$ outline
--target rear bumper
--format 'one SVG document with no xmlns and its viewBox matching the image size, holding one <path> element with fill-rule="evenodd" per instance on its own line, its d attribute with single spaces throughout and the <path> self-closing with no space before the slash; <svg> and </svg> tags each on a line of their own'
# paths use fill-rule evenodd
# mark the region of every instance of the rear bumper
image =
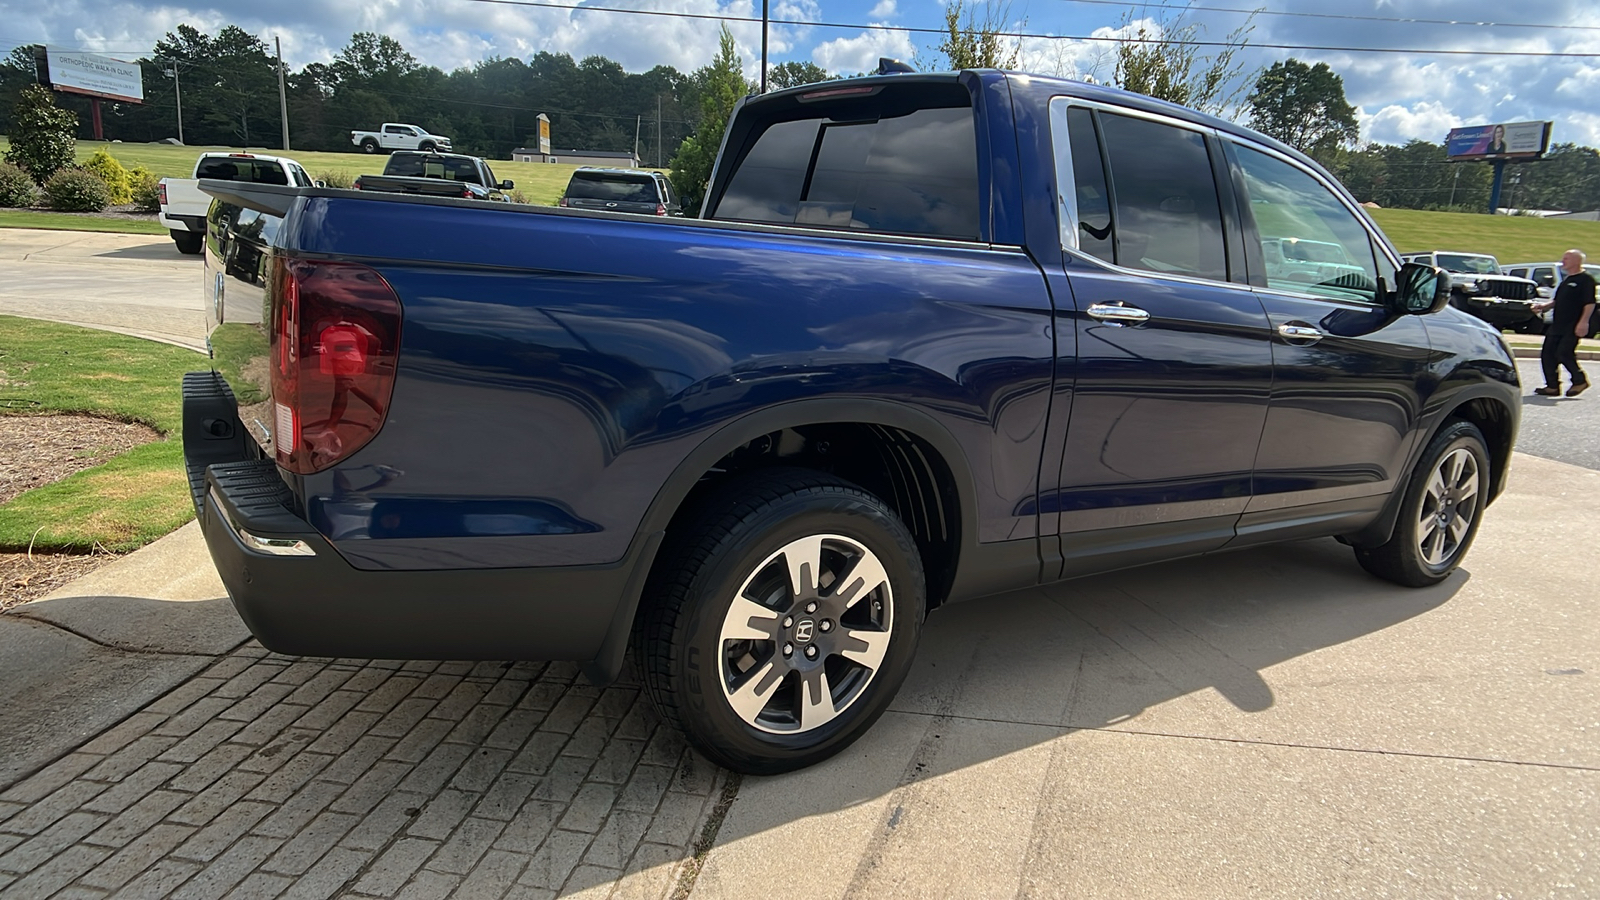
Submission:
<svg viewBox="0 0 1600 900">
<path fill-rule="evenodd" d="M 355 569 L 293 509 L 294 501 L 273 460 L 247 459 L 244 442 L 219 437 L 232 396 L 222 378 L 209 372 L 188 374 L 184 380 L 185 452 L 191 488 L 209 552 L 241 618 L 263 645 L 281 653 L 336 657 L 408 659 L 557 659 L 585 662 L 585 674 L 598 683 L 610 682 L 619 671 L 639 593 L 660 535 L 639 540 L 622 561 L 613 565 L 519 569 L 372 571 Z M 244 435 L 235 410 L 230 410 L 234 434 Z"/>
<path fill-rule="evenodd" d="M 158 214 L 158 220 L 161 225 L 169 230 L 195 232 L 204 232 L 206 217 L 202 215 L 196 215 L 168 214 L 163 212 Z"/>
</svg>

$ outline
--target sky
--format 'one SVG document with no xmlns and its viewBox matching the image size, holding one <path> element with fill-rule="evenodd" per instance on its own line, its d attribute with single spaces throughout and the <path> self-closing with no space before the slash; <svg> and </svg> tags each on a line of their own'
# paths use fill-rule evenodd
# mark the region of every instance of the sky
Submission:
<svg viewBox="0 0 1600 900">
<path fill-rule="evenodd" d="M 1038 73 L 1110 81 L 1109 40 L 1139 25 L 1197 25 L 1196 39 L 1221 41 L 1249 22 L 1249 46 L 1239 57 L 1248 73 L 1290 57 L 1309 63 L 1325 62 L 1343 78 L 1348 101 L 1358 109 L 1363 140 L 1400 144 L 1415 138 L 1441 143 L 1450 127 L 1503 122 L 1553 120 L 1552 140 L 1600 148 L 1600 3 L 1588 0 L 1355 0 L 1333 4 L 1317 0 L 1196 0 L 1187 6 L 1088 0 L 1012 0 L 1009 7 L 992 5 L 1012 32 L 1042 36 L 1021 40 L 1021 68 Z M 279 36 L 289 66 L 331 60 L 354 31 L 374 31 L 398 39 L 421 62 L 449 70 L 493 57 L 528 57 L 540 51 L 607 56 L 634 72 L 665 63 L 687 73 L 709 61 L 717 49 L 718 20 L 534 7 L 511 0 L 324 0 L 313 3 L 206 0 L 0 0 L 0 52 L 31 42 L 131 59 L 148 54 L 156 40 L 183 23 L 211 33 L 233 23 L 271 42 Z M 836 74 L 874 70 L 881 55 L 927 64 L 938 35 L 904 30 L 941 27 L 945 8 L 941 0 L 770 0 L 770 18 L 808 24 L 770 27 L 768 62 L 811 61 Z M 759 18 L 762 0 L 536 0 L 542 3 Z M 761 28 L 759 22 L 728 22 L 750 78 L 759 74 Z M 1236 10 L 1258 9 L 1254 19 Z"/>
</svg>

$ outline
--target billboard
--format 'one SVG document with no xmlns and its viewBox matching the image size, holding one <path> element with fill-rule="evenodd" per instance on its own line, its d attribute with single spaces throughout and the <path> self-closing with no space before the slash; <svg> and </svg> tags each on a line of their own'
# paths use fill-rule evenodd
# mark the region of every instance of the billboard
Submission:
<svg viewBox="0 0 1600 900">
<path fill-rule="evenodd" d="M 548 118 L 545 114 L 538 115 L 538 149 L 541 154 L 547 156 L 551 154 L 550 122 Z"/>
<path fill-rule="evenodd" d="M 1541 157 L 1548 148 L 1551 126 L 1550 122 L 1521 122 L 1468 127 L 1452 129 L 1448 134 L 1446 145 L 1448 160 L 1531 159 Z"/>
<path fill-rule="evenodd" d="M 115 100 L 133 102 L 143 102 L 142 74 L 140 65 L 90 53 L 65 51 L 46 48 L 46 70 L 41 73 L 41 80 L 58 90 Z"/>
</svg>

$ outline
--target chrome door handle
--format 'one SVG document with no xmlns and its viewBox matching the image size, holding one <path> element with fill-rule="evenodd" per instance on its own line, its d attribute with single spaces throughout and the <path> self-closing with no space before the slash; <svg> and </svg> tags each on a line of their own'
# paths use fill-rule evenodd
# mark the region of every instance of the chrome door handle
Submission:
<svg viewBox="0 0 1600 900">
<path fill-rule="evenodd" d="M 1289 324 L 1278 325 L 1277 331 L 1283 337 L 1290 340 L 1314 342 L 1319 340 L 1325 335 L 1316 328 Z"/>
<path fill-rule="evenodd" d="M 1147 311 L 1117 302 L 1115 303 L 1099 303 L 1093 304 L 1088 308 L 1087 313 L 1091 318 L 1117 325 L 1133 325 L 1145 323 L 1150 319 L 1150 315 Z"/>
</svg>

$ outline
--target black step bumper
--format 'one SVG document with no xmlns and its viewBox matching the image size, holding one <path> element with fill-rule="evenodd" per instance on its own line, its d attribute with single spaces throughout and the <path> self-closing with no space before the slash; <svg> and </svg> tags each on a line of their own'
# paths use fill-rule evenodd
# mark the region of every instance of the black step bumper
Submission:
<svg viewBox="0 0 1600 900">
<path fill-rule="evenodd" d="M 660 539 L 659 533 L 638 540 L 624 559 L 612 565 L 540 568 L 377 571 L 353 568 L 294 508 L 296 502 L 273 460 L 249 459 L 231 392 L 219 375 L 192 372 L 184 380 L 185 452 L 190 485 L 209 552 L 241 618 L 264 647 L 287 654 L 355 658 L 422 659 L 539 659 L 579 661 L 590 679 L 605 684 L 618 674 L 643 580 Z M 233 436 L 221 437 L 224 410 L 233 417 Z"/>
</svg>

